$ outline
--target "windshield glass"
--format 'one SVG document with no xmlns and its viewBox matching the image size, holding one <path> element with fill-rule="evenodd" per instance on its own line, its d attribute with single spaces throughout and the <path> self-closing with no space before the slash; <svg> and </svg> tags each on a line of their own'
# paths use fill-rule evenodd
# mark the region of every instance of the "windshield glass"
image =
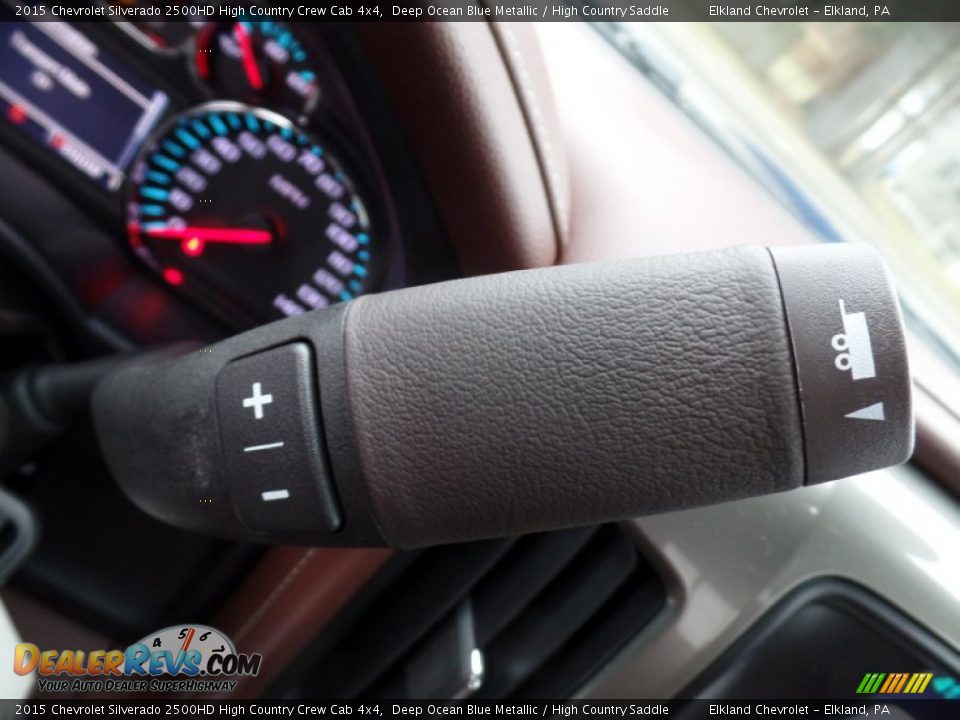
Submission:
<svg viewBox="0 0 960 720">
<path fill-rule="evenodd" d="M 960 87 L 960 27 L 953 24 L 897 23 L 621 23 L 604 25 L 600 30 L 626 55 L 824 241 L 870 241 L 882 251 L 897 278 L 908 322 L 954 361 L 960 358 Z"/>
</svg>

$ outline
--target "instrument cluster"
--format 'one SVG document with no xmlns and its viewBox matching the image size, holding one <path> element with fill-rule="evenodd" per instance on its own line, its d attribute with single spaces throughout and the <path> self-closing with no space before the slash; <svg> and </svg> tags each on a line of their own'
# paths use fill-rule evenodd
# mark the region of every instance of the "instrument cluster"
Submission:
<svg viewBox="0 0 960 720">
<path fill-rule="evenodd" d="M 230 21 L 122 21 L 107 23 L 28 22 L 6 17 L 0 25 L 0 106 L 9 125 L 67 165 L 78 183 L 97 188 L 104 205 L 113 209 L 123 237 L 138 265 L 171 290 L 236 329 L 320 308 L 370 292 L 404 284 L 403 256 L 395 214 L 371 138 L 351 110 L 333 60 L 313 24 L 258 20 L 242 16 Z"/>
</svg>

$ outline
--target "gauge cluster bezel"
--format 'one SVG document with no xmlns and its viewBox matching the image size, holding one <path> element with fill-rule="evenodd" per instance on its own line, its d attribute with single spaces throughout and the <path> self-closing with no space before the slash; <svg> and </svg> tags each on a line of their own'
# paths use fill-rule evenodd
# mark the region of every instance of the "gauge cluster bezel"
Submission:
<svg viewBox="0 0 960 720">
<path fill-rule="evenodd" d="M 282 108 L 259 106 L 283 114 L 298 127 L 323 138 L 336 152 L 364 200 L 375 231 L 379 234 L 388 257 L 382 282 L 371 291 L 380 291 L 457 276 L 457 258 L 443 236 L 433 205 L 372 75 L 347 26 L 297 22 L 299 40 L 317 60 L 318 75 L 323 85 L 321 100 L 309 115 L 298 115 Z M 39 171 L 61 196 L 80 207 L 91 223 L 109 235 L 115 247 L 130 264 L 130 283 L 139 285 L 146 274 L 154 292 L 159 284 L 183 306 L 181 314 L 202 316 L 198 327 L 212 322 L 230 332 L 250 325 L 249 321 L 238 323 L 227 302 L 212 303 L 181 288 L 168 286 L 137 259 L 129 249 L 126 232 L 126 198 L 133 162 L 127 169 L 127 180 L 119 191 L 111 192 L 97 186 L 44 148 L 34 146 L 17 135 L 16 129 L 0 122 L 0 152 L 6 150 Z M 201 81 L 191 61 L 196 38 L 175 48 L 153 49 L 121 22 L 77 23 L 73 25 L 169 96 L 169 107 L 155 126 L 154 133 L 179 114 L 205 103 L 235 99 L 218 95 Z M 107 321 L 129 338 L 153 340 L 150 329 L 132 326 L 140 322 L 115 311 Z M 0 217 L 4 217 L 4 203 L 0 199 Z M 347 62 L 337 54 L 351 56 Z"/>
</svg>

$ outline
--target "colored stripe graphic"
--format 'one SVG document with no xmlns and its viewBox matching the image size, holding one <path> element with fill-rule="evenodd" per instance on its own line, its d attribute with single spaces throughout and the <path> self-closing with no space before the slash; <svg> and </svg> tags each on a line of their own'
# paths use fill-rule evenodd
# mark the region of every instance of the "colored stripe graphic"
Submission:
<svg viewBox="0 0 960 720">
<path fill-rule="evenodd" d="M 887 673 L 867 673 L 862 680 L 856 691 L 857 694 L 873 694 L 877 692 L 881 686 L 881 684 L 887 677 Z"/>
<path fill-rule="evenodd" d="M 924 692 L 933 677 L 933 673 L 867 673 L 863 677 L 856 690 L 856 694 L 920 694 Z"/>
<path fill-rule="evenodd" d="M 868 691 L 871 694 L 878 692 L 878 691 L 881 686 L 881 684 L 887 676 L 887 674 L 883 673 L 876 674 L 874 682 L 871 685 Z"/>
<path fill-rule="evenodd" d="M 905 692 L 908 692 L 912 694 L 920 694 L 924 692 L 933 675 L 932 673 L 918 673 L 914 675 Z"/>
<path fill-rule="evenodd" d="M 904 673 L 900 675 L 902 676 L 897 683 L 890 688 L 890 693 L 899 693 L 903 690 L 903 686 L 907 683 L 908 679 L 908 674 Z M 910 683 L 914 682 L 910 678 Z M 909 689 L 906 691 L 909 692 Z"/>
</svg>

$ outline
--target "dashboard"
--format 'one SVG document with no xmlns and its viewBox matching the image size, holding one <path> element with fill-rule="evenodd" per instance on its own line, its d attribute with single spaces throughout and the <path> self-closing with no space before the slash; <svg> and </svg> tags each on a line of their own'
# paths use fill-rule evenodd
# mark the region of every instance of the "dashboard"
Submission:
<svg viewBox="0 0 960 720">
<path fill-rule="evenodd" d="M 156 343 L 188 337 L 204 340 L 362 295 L 456 276 L 456 261 L 434 218 L 429 198 L 347 31 L 341 26 L 252 20 L 244 16 L 229 21 L 64 23 L 27 21 L 0 4 L 0 196 L 5 250 L 29 257 L 20 265 L 47 266 L 46 281 L 65 285 L 54 294 L 76 300 L 75 311 L 111 345 Z"/>
</svg>

